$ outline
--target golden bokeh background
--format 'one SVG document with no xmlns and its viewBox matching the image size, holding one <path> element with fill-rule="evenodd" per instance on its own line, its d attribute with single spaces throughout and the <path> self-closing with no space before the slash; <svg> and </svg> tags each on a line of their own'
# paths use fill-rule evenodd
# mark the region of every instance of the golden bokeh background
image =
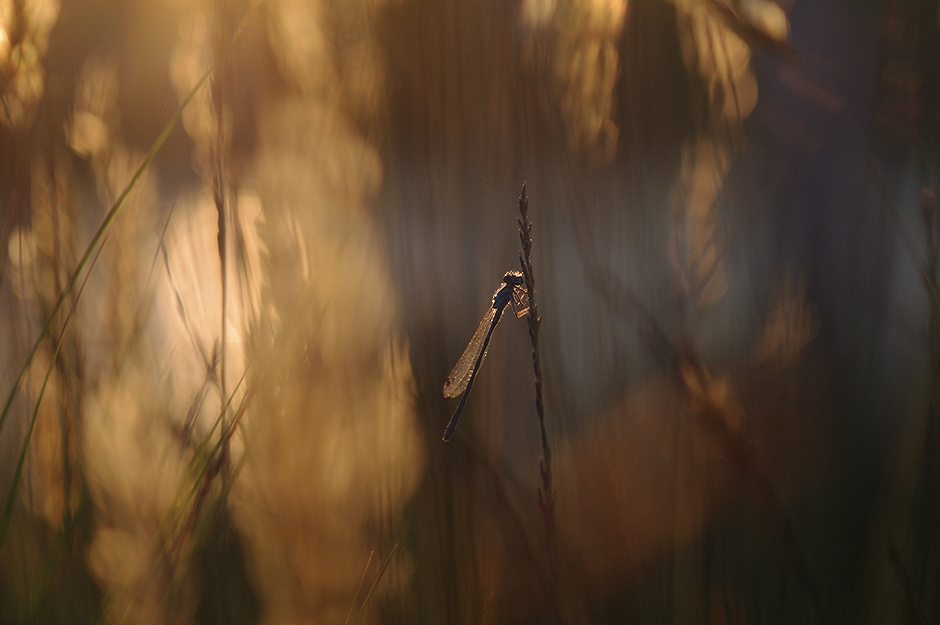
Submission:
<svg viewBox="0 0 940 625">
<path fill-rule="evenodd" d="M 932 622 L 940 613 L 940 320 L 937 221 L 940 8 L 935 0 L 193 0 L 0 0 L 0 391 L 0 623 L 727 623 Z M 518 269 L 517 200 L 527 182 L 554 503 L 538 498 L 546 484 L 526 323 L 507 314 L 494 337 L 453 442 L 439 440 L 455 405 L 440 390 L 506 270 Z"/>
</svg>

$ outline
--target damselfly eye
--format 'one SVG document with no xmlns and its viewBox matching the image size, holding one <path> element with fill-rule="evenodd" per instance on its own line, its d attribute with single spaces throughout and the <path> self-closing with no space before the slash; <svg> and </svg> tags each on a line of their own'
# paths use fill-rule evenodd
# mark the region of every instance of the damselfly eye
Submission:
<svg viewBox="0 0 940 625">
<path fill-rule="evenodd" d="M 518 271 L 510 271 L 505 273 L 502 281 L 507 284 L 517 285 L 516 286 L 524 284 L 524 278 L 522 273 Z"/>
</svg>

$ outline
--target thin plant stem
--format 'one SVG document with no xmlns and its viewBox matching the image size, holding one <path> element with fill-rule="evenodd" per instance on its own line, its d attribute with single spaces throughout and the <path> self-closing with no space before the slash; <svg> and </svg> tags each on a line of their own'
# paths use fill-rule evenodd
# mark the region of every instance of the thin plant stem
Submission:
<svg viewBox="0 0 940 625">
<path fill-rule="evenodd" d="M 225 70 L 221 69 L 213 77 L 211 92 L 216 120 L 216 134 L 213 152 L 214 169 L 213 182 L 213 193 L 218 225 L 217 243 L 220 262 L 221 295 L 220 368 L 219 372 L 221 396 L 227 396 L 227 310 L 228 305 L 227 222 L 225 163 L 224 158 L 226 147 L 224 109 L 225 89 L 228 83 Z M 221 54 L 225 48 L 222 43 L 223 31 L 228 25 L 227 2 L 217 2 L 216 6 L 219 34 L 216 54 Z M 222 413 L 222 428 L 224 444 L 221 450 L 221 460 L 224 480 L 228 472 L 229 445 L 226 434 L 229 426 L 227 415 Z"/>
<path fill-rule="evenodd" d="M 390 551 L 382 567 L 379 571 L 378 576 L 371 586 L 362 603 L 356 615 L 355 623 L 358 623 L 364 611 L 380 581 L 381 581 L 399 546 L 399 542 L 396 542 Z"/>
<path fill-rule="evenodd" d="M 534 273 L 531 261 L 532 240 L 531 236 L 532 222 L 528 220 L 528 199 L 524 182 L 519 200 L 520 217 L 518 219 L 520 240 L 522 247 L 519 258 L 529 300 L 529 307 L 527 319 L 528 332 L 531 340 L 534 375 L 536 411 L 539 421 L 542 454 L 539 463 L 541 482 L 538 493 L 540 509 L 545 532 L 546 549 L 548 557 L 553 591 L 557 580 L 552 548 L 555 522 L 555 494 L 553 485 L 552 456 L 546 428 L 543 395 L 543 381 L 540 363 L 539 345 L 538 341 L 541 319 L 538 313 Z"/>
<path fill-rule="evenodd" d="M 370 553 L 369 557 L 361 575 L 359 583 L 355 592 L 346 617 L 344 621 L 344 625 L 348 625 L 353 612 L 354 607 L 365 580 L 367 574 L 373 557 L 375 552 L 373 549 Z"/>
</svg>

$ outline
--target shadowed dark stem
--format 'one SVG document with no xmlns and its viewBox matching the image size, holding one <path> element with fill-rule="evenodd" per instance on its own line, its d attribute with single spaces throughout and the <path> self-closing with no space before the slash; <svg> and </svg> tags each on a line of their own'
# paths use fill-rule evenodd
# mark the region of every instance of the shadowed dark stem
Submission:
<svg viewBox="0 0 940 625">
<path fill-rule="evenodd" d="M 911 615 L 917 623 L 928 623 L 921 594 L 917 591 L 930 586 L 938 551 L 940 507 L 935 494 L 940 483 L 940 275 L 938 269 L 936 198 L 933 190 L 925 186 L 921 189 L 920 209 L 925 241 L 924 257 L 921 262 L 920 272 L 928 303 L 928 338 L 930 365 L 930 395 L 924 427 L 923 453 L 915 503 L 915 516 L 912 570 L 906 567 L 896 544 L 889 538 L 889 554 L 895 573 L 902 584 Z"/>
<path fill-rule="evenodd" d="M 535 404 L 540 427 L 542 454 L 540 462 L 541 485 L 539 489 L 539 504 L 545 529 L 546 549 L 548 554 L 553 587 L 556 582 L 556 574 L 552 546 L 554 531 L 555 492 L 553 487 L 552 460 L 545 422 L 538 338 L 541 319 L 538 313 L 537 303 L 535 295 L 535 279 L 530 257 L 532 246 L 531 232 L 532 224 L 527 218 L 528 204 L 525 182 L 519 200 L 520 217 L 518 221 L 522 251 L 519 256 L 527 293 L 529 307 L 527 320 L 528 330 L 532 346 L 532 353 L 535 381 Z"/>
</svg>

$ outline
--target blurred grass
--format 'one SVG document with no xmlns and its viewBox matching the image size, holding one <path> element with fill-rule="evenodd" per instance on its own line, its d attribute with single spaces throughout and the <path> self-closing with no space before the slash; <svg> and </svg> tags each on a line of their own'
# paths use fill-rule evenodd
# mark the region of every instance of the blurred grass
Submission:
<svg viewBox="0 0 940 625">
<path fill-rule="evenodd" d="M 846 366 L 829 352 L 830 329 L 796 347 L 791 363 L 756 363 L 745 350 L 710 359 L 695 352 L 697 326 L 709 313 L 696 297 L 674 306 L 682 280 L 647 277 L 660 292 L 618 279 L 621 230 L 615 208 L 594 208 L 607 179 L 627 179 L 612 205 L 638 211 L 658 211 L 656 199 L 637 208 L 622 198 L 669 195 L 641 174 L 623 172 L 648 150 L 676 176 L 694 177 L 674 149 L 695 133 L 721 126 L 725 119 L 682 116 L 724 87 L 682 74 L 657 77 L 690 97 L 662 109 L 628 97 L 667 56 L 672 72 L 684 71 L 678 51 L 690 18 L 667 3 L 636 3 L 625 8 L 627 40 L 616 23 L 580 40 L 578 30 L 565 31 L 565 46 L 604 44 L 592 63 L 620 52 L 628 67 L 607 64 L 596 82 L 564 75 L 557 86 L 524 84 L 536 74 L 510 58 L 524 42 L 513 39 L 511 11 L 493 4 L 407 3 L 377 13 L 412 30 L 388 47 L 390 84 L 388 128 L 384 129 L 386 205 L 379 217 L 388 226 L 408 321 L 428 470 L 403 513 L 375 519 L 367 562 L 357 552 L 338 556 L 344 567 L 363 570 L 360 585 L 341 612 L 350 622 L 425 623 L 546 623 L 554 617 L 552 574 L 543 544 L 534 476 L 532 444 L 510 434 L 535 431 L 535 422 L 512 355 L 518 336 L 495 345 L 489 389 L 476 398 L 475 426 L 446 448 L 436 444 L 442 407 L 438 383 L 459 325 L 448 312 L 465 305 L 475 315 L 474 278 L 453 281 L 454 267 L 478 264 L 479 249 L 499 249 L 481 264 L 504 262 L 511 205 L 507 193 L 475 190 L 481 184 L 510 188 L 533 163 L 546 166 L 533 177 L 552 190 L 553 166 L 537 147 L 589 152 L 560 165 L 583 186 L 574 198 L 546 197 L 544 301 L 554 315 L 588 325 L 606 304 L 615 330 L 601 339 L 617 348 L 636 343 L 645 359 L 640 376 L 614 371 L 605 401 L 588 385 L 565 385 L 566 369 L 575 368 L 572 326 L 552 318 L 543 352 L 551 405 L 567 420 L 558 426 L 562 505 L 586 516 L 570 535 L 558 537 L 558 585 L 566 623 L 723 623 L 934 622 L 940 613 L 938 378 L 940 312 L 935 297 L 927 297 L 929 380 L 915 382 L 916 365 L 901 374 L 903 408 L 860 407 L 867 395 L 848 389 L 872 376 L 890 386 L 889 365 Z M 160 521 L 160 559 L 152 577 L 165 581 L 166 604 L 189 591 L 196 597 L 194 623 L 257 623 L 264 617 L 253 561 L 227 505 L 230 492 L 213 480 L 227 437 L 217 438 L 218 420 L 195 446 L 169 515 Z M 121 602 L 98 588 L 86 564 L 97 511 L 83 483 L 58 530 L 16 504 L 30 436 L 39 412 L 40 391 L 13 469 L 0 528 L 0 623 L 122 622 Z M 80 277 L 88 275 L 110 223 L 213 69 L 212 65 L 186 97 L 106 215 L 63 286 L 12 385 L 0 421 L 2 430 L 24 376 L 53 330 L 60 331 L 46 376 L 52 373 L 68 321 L 55 322 Z M 902 419 L 907 432 L 868 457 L 828 423 L 800 430 L 802 420 L 835 419 L 834 412 L 857 428 L 888 415 Z M 928 293 L 939 292 L 934 221 L 928 221 L 921 272 Z M 625 129 L 640 125 L 645 115 L 664 124 L 666 139 L 648 129 L 621 138 L 631 157 L 611 150 L 616 121 Z M 577 546 L 607 512 L 614 518 L 613 538 L 586 555 Z M 583 231 L 574 252 L 565 257 L 561 203 L 572 204 Z M 596 472 L 572 484 L 581 440 L 597 438 Z M 554 89 L 565 90 L 563 114 L 600 116 L 585 126 L 552 125 Z M 557 268 L 567 263 L 595 273 L 584 298 L 565 288 L 572 272 Z M 666 513 L 650 512 L 655 494 L 630 499 L 630 479 L 665 491 Z M 656 399 L 644 394 L 636 380 L 658 380 L 677 403 L 658 413 Z M 769 301 L 773 275 L 757 273 L 750 298 Z M 807 455 L 834 447 L 833 458 L 803 457 L 797 452 L 807 431 L 827 441 L 806 441 Z M 236 416 L 254 396 L 241 382 L 226 395 L 220 419 L 239 390 L 246 392 Z M 636 556 L 617 560 L 622 543 L 643 542 Z M 696 196 L 713 211 L 728 190 Z M 818 372 L 835 366 L 849 382 L 841 386 Z M 507 267 L 478 269 L 481 284 Z M 620 454 L 645 461 L 631 474 Z M 621 102 L 603 87 L 619 77 Z M 588 21 L 594 6 L 584 3 L 573 13 Z M 575 406 L 600 406 L 586 422 Z M 459 290 L 462 301 L 427 305 Z M 905 213 L 937 210 L 933 199 L 927 209 L 901 204 Z M 291 87 L 316 90 L 330 77 Z M 641 425 L 636 401 L 652 407 Z M 643 535 L 640 521 L 666 526 Z M 658 268 L 667 255 L 661 249 L 649 256 Z M 647 244 L 660 247 L 656 221 Z M 574 316 L 565 307 L 571 299 L 584 308 Z M 718 178 L 736 174 L 730 165 L 720 165 Z M 610 261 L 616 269 L 609 281 L 602 268 Z M 530 426 L 502 426 L 499 416 Z M 820 401 L 801 400 L 801 393 L 824 395 Z M 653 300 L 638 316 L 634 303 Z M 588 570 L 595 557 L 609 568 Z M 395 239 L 396 227 L 417 232 Z M 851 340 L 874 341 L 879 338 L 858 333 Z M 512 122 L 522 110 L 524 130 Z M 529 42 L 537 62 L 540 42 Z M 599 100 L 577 101 L 587 91 Z M 518 105 L 528 96 L 538 107 Z M 661 466 L 652 457 L 670 455 Z"/>
</svg>

